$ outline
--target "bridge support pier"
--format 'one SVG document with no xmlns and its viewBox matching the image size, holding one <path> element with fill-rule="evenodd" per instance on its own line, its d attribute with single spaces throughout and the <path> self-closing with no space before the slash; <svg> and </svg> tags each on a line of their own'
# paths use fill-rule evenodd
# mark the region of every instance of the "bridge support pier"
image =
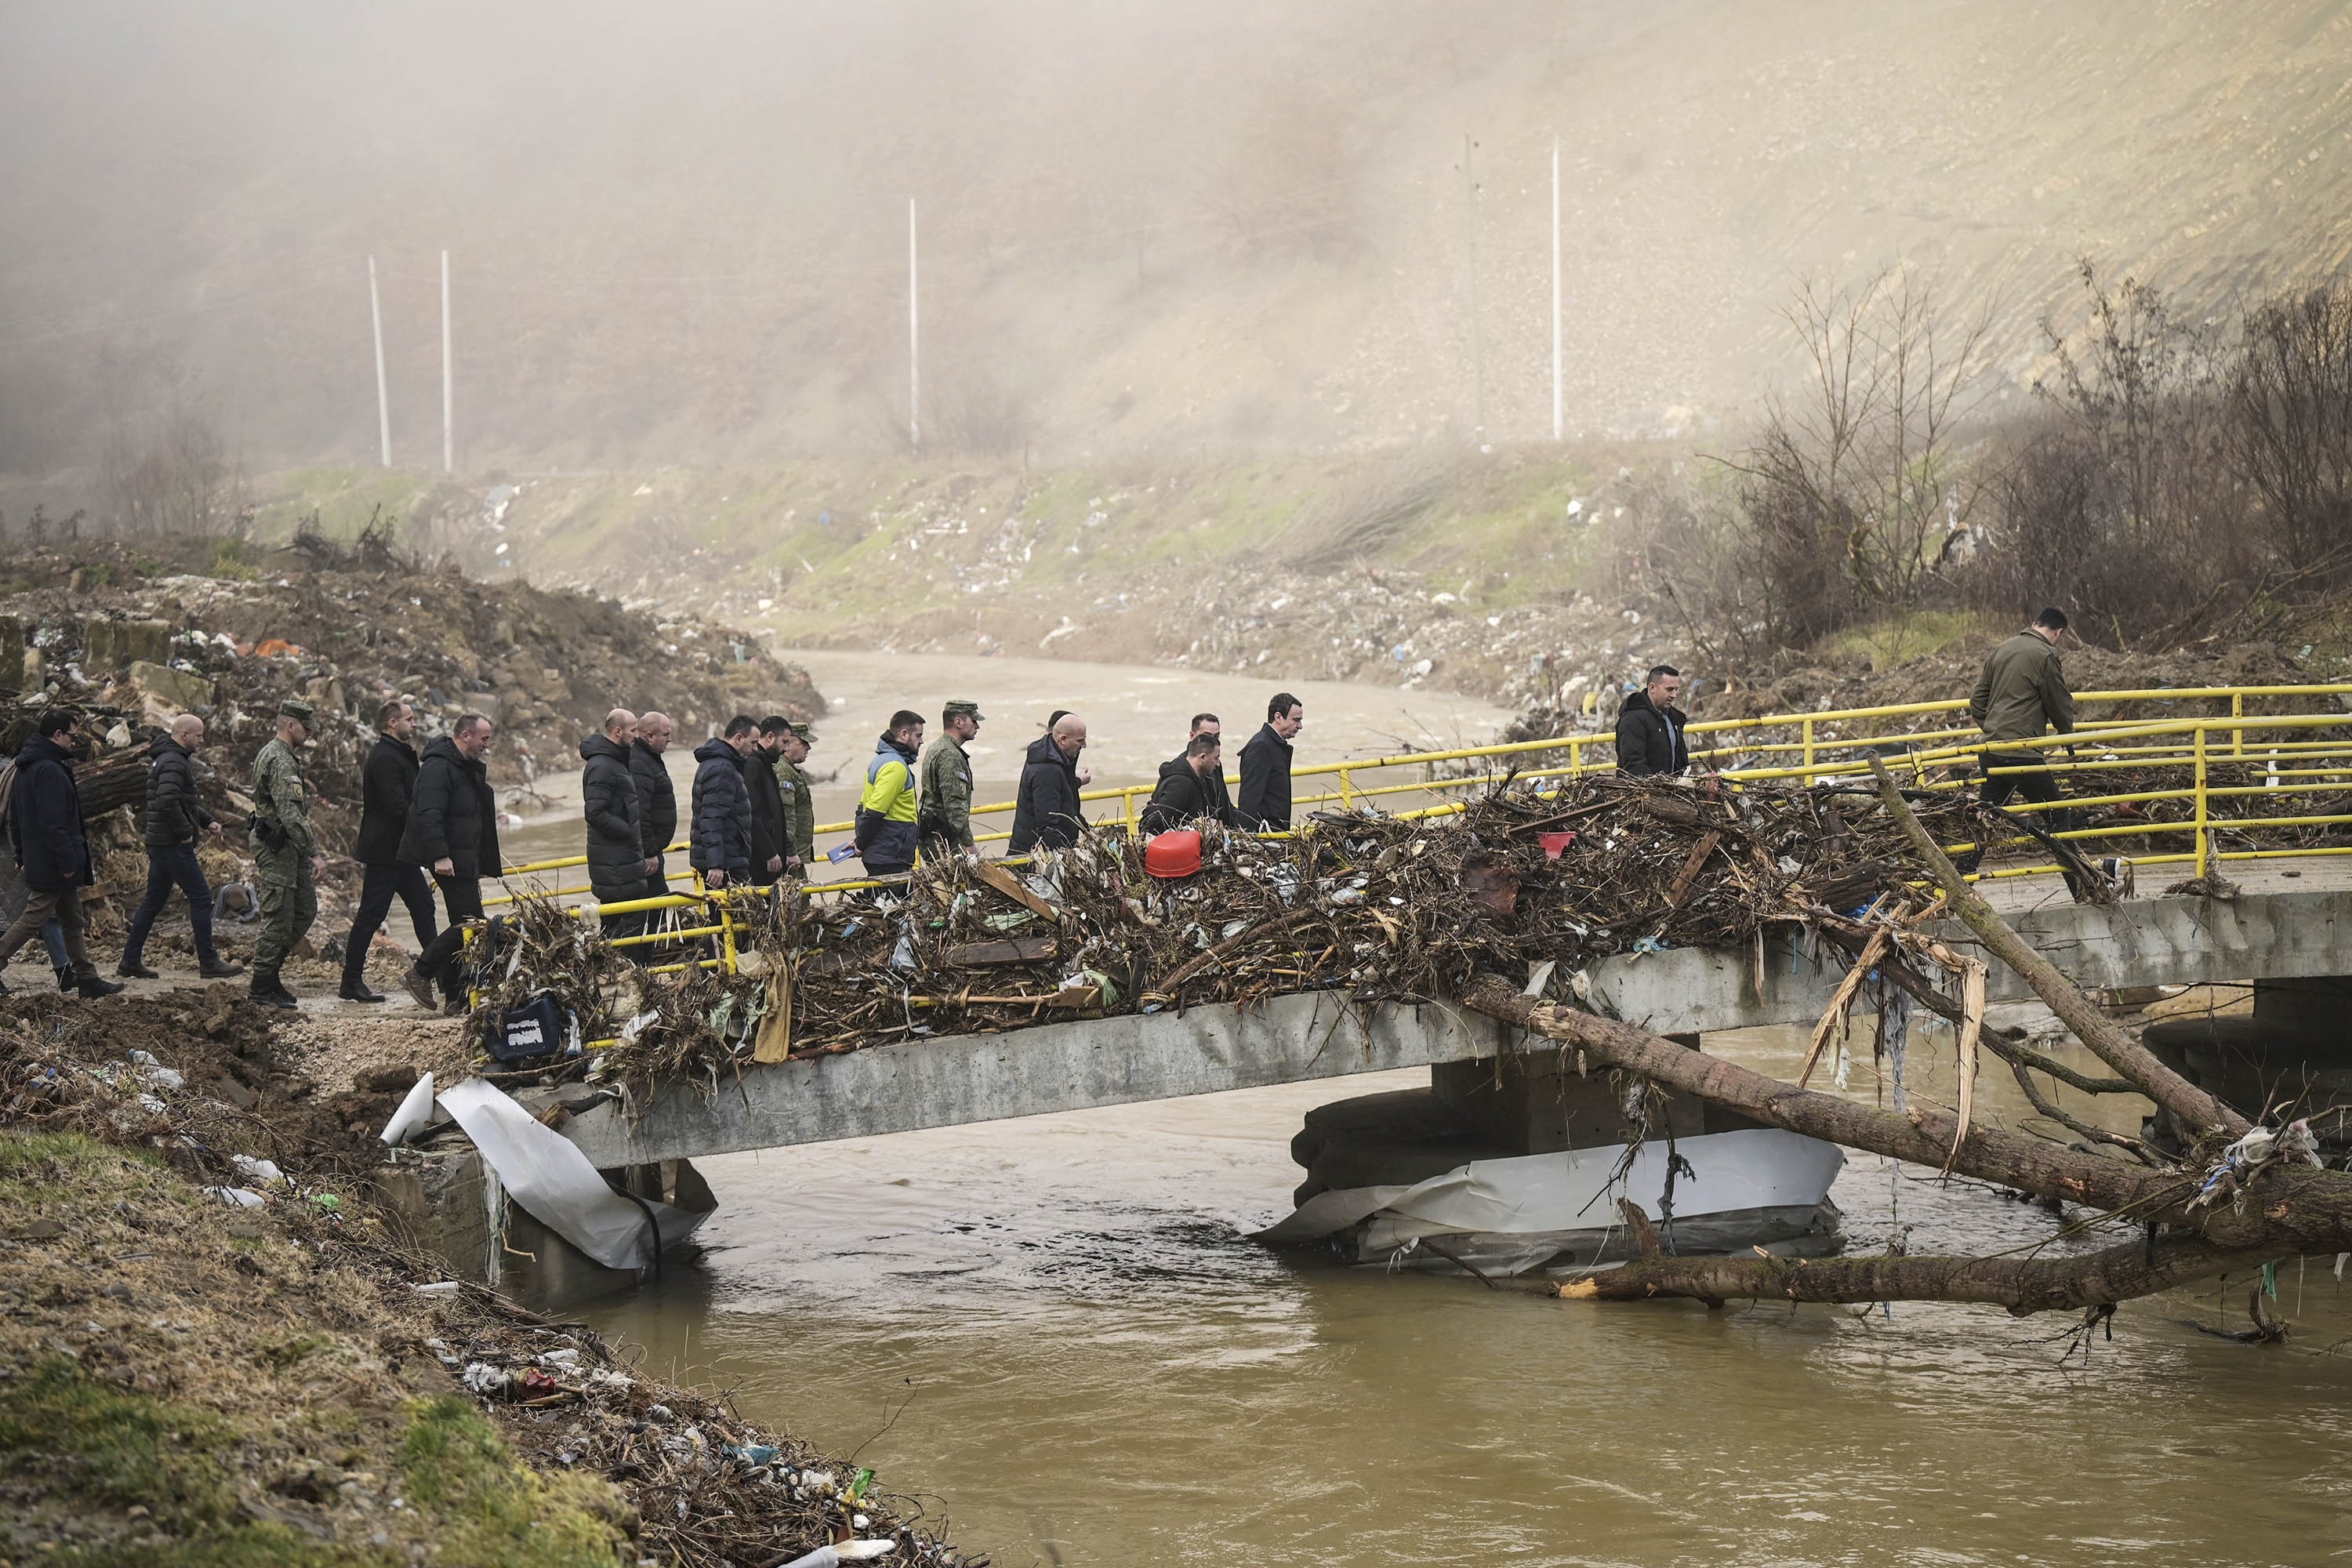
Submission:
<svg viewBox="0 0 2352 1568">
<path fill-rule="evenodd" d="M 2308 1115 L 2325 1147 L 2335 1152 L 2352 1148 L 2352 975 L 2252 981 L 2252 1010 L 2194 1015 L 2151 1023 L 2143 1037 L 2150 1050 L 2185 1077 L 2251 1118 L 2267 1119 L 2275 1108 L 2293 1106 L 2288 1116 Z"/>
</svg>

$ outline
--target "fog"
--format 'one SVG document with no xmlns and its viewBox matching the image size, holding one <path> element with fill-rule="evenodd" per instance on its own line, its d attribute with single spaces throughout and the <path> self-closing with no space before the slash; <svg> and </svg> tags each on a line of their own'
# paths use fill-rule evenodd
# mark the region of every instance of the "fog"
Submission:
<svg viewBox="0 0 2352 1568">
<path fill-rule="evenodd" d="M 1572 430 L 1694 433 L 1738 412 L 1785 361 L 1772 313 L 1797 280 L 1902 262 L 1937 268 L 1959 293 L 2000 300 L 2003 340 L 2025 374 L 2037 317 L 2083 249 L 2212 298 L 2345 264 L 2345 115 L 2346 27 L 2304 5 L 1829 4 L 1419 5 L 1345 0 L 773 5 L 112 4 L 10 7 L 0 24 L 0 196 L 13 222 L 0 266 L 0 472 L 37 475 L 95 462 L 111 431 L 195 406 L 254 467 L 373 458 L 377 434 L 365 267 L 379 260 L 395 462 L 439 460 L 439 252 L 452 255 L 459 468 L 722 462 L 898 448 L 907 443 L 907 201 L 921 210 L 925 447 L 987 456 L 1457 439 L 1532 440 L 1550 433 L 1550 148 L 1563 140 L 1568 418 Z"/>
</svg>

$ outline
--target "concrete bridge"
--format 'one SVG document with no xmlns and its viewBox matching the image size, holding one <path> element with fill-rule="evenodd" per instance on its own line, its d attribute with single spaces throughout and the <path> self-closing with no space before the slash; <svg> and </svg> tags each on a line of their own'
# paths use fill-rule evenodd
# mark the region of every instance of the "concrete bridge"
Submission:
<svg viewBox="0 0 2352 1568">
<path fill-rule="evenodd" d="M 634 1129 L 609 1100 L 569 1120 L 562 1130 L 601 1169 L 1495 1057 L 1521 1047 L 1514 1030 L 1443 1004 L 1360 1009 L 1328 993 L 1283 996 L 1246 1010 L 1225 1005 L 1050 1025 L 1002 1034 L 928 1037 L 813 1060 L 751 1068 L 708 1102 L 686 1088 L 663 1093 Z M 2257 1012 L 2308 1024 L 2313 989 L 2280 984 L 2352 974 L 2352 883 L 2336 860 L 2309 860 L 2307 874 L 2272 860 L 2247 873 L 2245 890 L 2231 903 L 2188 897 L 2136 899 L 2107 909 L 2049 901 L 2053 883 L 1997 883 L 1990 892 L 2028 942 L 2084 987 L 2255 980 Z M 1766 944 L 1759 984 L 1756 952 L 1689 950 L 1604 960 L 1589 972 L 1596 999 L 1608 1012 L 1666 1034 L 1693 1034 L 1816 1020 L 1843 972 L 1843 955 L 1778 939 Z M 2016 976 L 1996 964 L 1989 990 L 1996 1003 L 2031 996 Z M 1974 940 L 1953 921 L 1941 933 L 1958 949 Z M 578 1095 L 577 1088 L 538 1094 L 536 1103 Z"/>
</svg>

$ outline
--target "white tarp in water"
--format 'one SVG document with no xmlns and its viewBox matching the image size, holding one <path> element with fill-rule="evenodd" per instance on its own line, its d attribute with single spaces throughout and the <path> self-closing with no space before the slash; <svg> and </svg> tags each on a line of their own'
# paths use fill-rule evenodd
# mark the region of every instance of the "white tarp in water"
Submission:
<svg viewBox="0 0 2352 1568">
<path fill-rule="evenodd" d="M 588 1256 L 609 1268 L 631 1269 L 651 1263 L 657 1252 L 688 1238 L 707 1216 L 656 1201 L 634 1199 L 615 1192 L 575 1144 L 537 1121 L 511 1097 L 484 1080 L 474 1078 L 442 1091 L 437 1098 L 497 1173 L 513 1201 Z M 647 1225 L 648 1209 L 659 1232 L 657 1243 Z"/>
<path fill-rule="evenodd" d="M 1363 1245 L 1369 1251 L 1454 1233 L 1524 1234 L 1602 1230 L 1622 1222 L 1615 1202 L 1629 1196 L 1654 1220 L 1664 1213 L 1669 1155 L 1664 1139 L 1643 1143 L 1620 1183 L 1611 1181 L 1625 1153 L 1618 1145 L 1475 1162 L 1415 1184 L 1366 1187 L 1320 1193 L 1255 1238 L 1272 1242 L 1298 1242 L 1327 1237 L 1370 1219 Z M 1691 1167 L 1675 1180 L 1671 1212 L 1678 1220 L 1759 1209 L 1806 1206 L 1822 1202 L 1843 1161 L 1835 1145 L 1782 1130 L 1765 1128 L 1679 1139 L 1674 1149 Z"/>
</svg>

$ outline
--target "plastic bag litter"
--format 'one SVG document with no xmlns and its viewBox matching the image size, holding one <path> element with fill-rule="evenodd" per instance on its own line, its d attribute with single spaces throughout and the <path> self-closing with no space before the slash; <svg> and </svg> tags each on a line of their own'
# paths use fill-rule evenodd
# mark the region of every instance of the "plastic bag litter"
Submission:
<svg viewBox="0 0 2352 1568">
<path fill-rule="evenodd" d="M 835 1545 L 825 1545 L 783 1564 L 783 1568 L 835 1568 L 842 1563 L 873 1560 L 889 1554 L 895 1551 L 896 1542 L 888 1540 L 857 1540 Z"/>
<path fill-rule="evenodd" d="M 429 1123 L 435 1097 L 434 1076 L 430 1071 L 423 1074 L 408 1092 L 380 1134 L 381 1141 L 389 1147 L 399 1147 L 423 1130 Z"/>
<path fill-rule="evenodd" d="M 282 1171 L 271 1161 L 241 1154 L 231 1156 L 231 1163 L 242 1173 L 264 1187 L 285 1182 L 286 1178 Z"/>
<path fill-rule="evenodd" d="M 209 1186 L 205 1189 L 206 1194 L 234 1207 L 257 1208 L 265 1206 L 267 1200 L 262 1194 L 247 1188 L 224 1186 Z"/>
</svg>

